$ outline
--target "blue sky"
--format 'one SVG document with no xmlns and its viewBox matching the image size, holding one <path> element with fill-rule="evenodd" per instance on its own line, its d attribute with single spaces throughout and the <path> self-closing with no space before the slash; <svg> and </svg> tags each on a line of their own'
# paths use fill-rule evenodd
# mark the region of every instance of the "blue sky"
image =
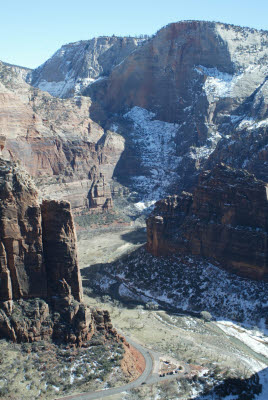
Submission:
<svg viewBox="0 0 268 400">
<path fill-rule="evenodd" d="M 5 0 L 1 6 L 0 43 L 0 60 L 29 67 L 36 67 L 42 63 L 48 58 L 63 44 L 102 35 L 122 35 L 152 34 L 168 23 L 186 19 L 211 20 L 231 23 L 237 25 L 255 27 L 253 28 L 268 30 L 268 0 L 262 0 L 161 0 L 93 0 L 33 0 Z"/>
</svg>

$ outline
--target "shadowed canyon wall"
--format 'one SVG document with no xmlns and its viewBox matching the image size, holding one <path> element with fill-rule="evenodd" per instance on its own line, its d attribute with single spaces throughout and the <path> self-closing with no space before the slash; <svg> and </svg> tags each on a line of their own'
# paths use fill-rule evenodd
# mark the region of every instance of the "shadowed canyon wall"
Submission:
<svg viewBox="0 0 268 400">
<path fill-rule="evenodd" d="M 240 275 L 250 278 L 268 280 L 268 185 L 243 170 L 235 170 L 220 163 L 213 170 L 203 172 L 199 179 L 199 183 L 192 194 L 183 192 L 180 196 L 171 196 L 157 203 L 154 211 L 147 221 L 147 250 L 157 256 L 170 254 L 197 255 L 217 261 L 218 265 L 228 269 Z"/>
</svg>

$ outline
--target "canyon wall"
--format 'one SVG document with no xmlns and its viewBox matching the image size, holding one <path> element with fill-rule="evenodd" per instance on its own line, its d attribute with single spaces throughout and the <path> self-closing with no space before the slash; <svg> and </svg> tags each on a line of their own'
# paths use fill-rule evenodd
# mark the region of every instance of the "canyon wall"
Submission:
<svg viewBox="0 0 268 400">
<path fill-rule="evenodd" d="M 220 266 L 248 278 L 268 280 L 268 186 L 265 182 L 258 180 L 252 175 L 242 170 L 236 170 L 219 163 L 213 170 L 203 172 L 199 178 L 199 182 L 193 194 L 184 192 L 178 196 L 171 196 L 156 203 L 156 207 L 147 221 L 147 250 L 156 256 L 173 254 L 188 255 L 196 255 L 211 259 Z"/>
<path fill-rule="evenodd" d="M 116 165 L 124 148 L 124 140 L 117 132 L 106 131 L 91 119 L 89 112 L 92 101 L 88 98 L 82 97 L 63 100 L 54 98 L 48 94 L 25 83 L 18 69 L 0 62 L 0 144 L 3 157 L 12 160 L 19 160 L 21 165 L 31 174 L 39 188 L 42 198 L 49 199 L 70 201 L 74 212 L 78 213 L 92 210 L 101 211 L 109 210 L 112 206 L 110 183 Z M 106 190 L 94 190 L 102 182 Z"/>
<path fill-rule="evenodd" d="M 70 201 L 75 214 L 110 210 L 113 204 L 110 185 L 115 177 L 117 184 L 127 185 L 127 191 L 136 192 L 137 202 L 151 203 L 172 194 L 193 190 L 203 169 L 212 169 L 217 163 L 222 162 L 235 168 L 246 169 L 260 179 L 267 181 L 268 171 L 267 134 L 268 120 L 268 88 L 267 84 L 268 68 L 268 35 L 265 31 L 219 23 L 202 21 L 181 21 L 164 26 L 152 37 L 146 39 L 109 37 L 102 37 L 64 45 L 48 60 L 33 72 L 0 63 L 0 138 L 0 145 L 6 157 L 18 159 L 34 178 L 43 198 Z"/>
<path fill-rule="evenodd" d="M 268 171 L 267 137 L 268 115 L 267 77 L 268 73 L 268 32 L 225 24 L 202 21 L 184 21 L 170 24 L 162 28 L 149 40 L 145 41 L 120 64 L 113 68 L 107 79 L 96 82 L 85 89 L 84 94 L 91 96 L 96 116 L 108 127 L 112 116 L 111 124 L 118 126 L 118 131 L 127 137 L 127 149 L 122 155 L 116 171 L 122 181 L 126 180 L 126 176 L 130 177 L 128 184 L 149 200 L 158 200 L 163 196 L 193 189 L 203 168 L 210 169 L 219 161 L 237 168 L 246 168 L 258 178 L 267 181 Z M 127 127 L 122 119 L 129 122 Z M 210 162 L 205 164 L 210 155 Z"/>
<path fill-rule="evenodd" d="M 65 341 L 75 345 L 81 345 L 89 340 L 96 330 L 114 334 L 108 313 L 96 310 L 91 312 L 82 302 L 82 287 L 80 273 L 77 259 L 76 238 L 73 220 L 69 203 L 65 201 L 45 201 L 39 206 L 37 191 L 31 179 L 21 168 L 18 164 L 0 159 L 0 337 L 5 337 L 18 342 L 30 342 L 43 339 L 51 339 Z"/>
<path fill-rule="evenodd" d="M 112 70 L 115 66 L 119 64 L 142 43 L 142 39 L 131 37 L 102 36 L 89 40 L 85 40 L 64 45 L 49 59 L 38 68 L 28 73 L 27 81 L 32 85 L 50 93 L 52 96 L 64 98 L 81 94 L 84 88 L 98 80 L 104 79 Z"/>
</svg>

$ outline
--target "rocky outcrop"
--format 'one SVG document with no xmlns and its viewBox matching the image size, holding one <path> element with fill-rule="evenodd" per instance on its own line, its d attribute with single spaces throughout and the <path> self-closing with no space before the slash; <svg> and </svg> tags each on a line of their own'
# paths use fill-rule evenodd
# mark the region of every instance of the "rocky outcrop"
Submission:
<svg viewBox="0 0 268 400">
<path fill-rule="evenodd" d="M 89 203 L 89 207 L 94 209 L 95 208 L 99 209 L 100 208 L 107 210 L 111 209 L 112 207 L 112 200 L 110 192 L 110 188 L 107 185 L 103 176 L 101 175 L 99 179 L 93 183 L 89 191 L 88 199 Z"/>
<path fill-rule="evenodd" d="M 52 296 L 59 291 L 58 287 L 58 283 L 62 281 L 70 287 L 70 291 L 74 298 L 80 302 L 82 299 L 82 286 L 80 272 L 78 265 L 75 230 L 72 216 L 70 208 L 70 203 L 53 201 L 43 201 L 41 206 L 42 222 L 42 235 L 44 259 L 48 278 L 48 295 Z"/>
<path fill-rule="evenodd" d="M 116 339 L 117 335 L 116 331 L 113 329 L 108 312 L 101 310 L 93 311 L 89 309 L 82 303 L 75 301 L 70 294 L 61 292 L 57 298 L 50 302 L 37 298 L 26 300 L 21 299 L 17 301 L 12 301 L 12 309 L 7 307 L 7 302 L 0 303 L 0 337 L 9 339 L 15 342 L 33 342 L 43 340 L 53 340 L 59 342 L 63 342 L 77 346 L 85 346 L 90 345 L 90 340 L 95 333 L 99 332 L 105 336 L 110 335 Z M 96 313 L 98 313 L 98 318 L 94 318 Z"/>
<path fill-rule="evenodd" d="M 237 94 L 241 97 L 240 102 L 251 94 L 266 78 L 267 68 L 265 61 L 267 54 L 267 32 L 218 23 L 202 21 L 183 21 L 170 24 L 158 31 L 154 37 L 140 46 L 133 52 L 119 65 L 112 70 L 108 80 L 101 83 L 106 89 L 106 96 L 99 98 L 103 93 L 94 90 L 95 86 L 90 86 L 90 94 L 95 97 L 111 111 L 116 112 L 124 112 L 128 109 L 137 106 L 141 107 L 156 113 L 157 118 L 169 122 L 175 122 L 184 121 L 187 113 L 187 107 L 192 106 L 192 113 L 196 119 L 196 106 L 203 111 L 203 122 L 215 117 L 213 107 L 209 103 L 221 103 L 221 113 L 225 112 L 225 107 L 232 108 L 232 104 L 221 100 L 229 98 L 232 103 L 238 104 Z M 196 128 L 200 141 L 206 133 L 199 123 Z M 250 67 L 254 63 L 256 70 L 253 75 Z M 198 96 L 203 88 L 203 100 Z M 194 95 L 198 104 L 193 104 L 192 100 Z M 191 93 L 194 88 L 196 93 Z"/>
<path fill-rule="evenodd" d="M 213 170 L 203 172 L 199 179 L 199 182 L 193 194 L 183 192 L 180 196 L 172 196 L 158 202 L 153 213 L 147 221 L 147 250 L 155 255 L 168 255 L 172 253 L 186 255 L 197 255 L 214 260 L 221 266 L 243 276 L 255 279 L 268 280 L 268 186 L 265 182 L 258 180 L 252 175 L 242 170 L 236 170 L 219 163 Z"/>
<path fill-rule="evenodd" d="M 14 299 L 37 297 L 47 297 L 47 275 L 43 259 L 42 229 L 41 224 L 41 212 L 38 200 L 37 192 L 28 176 L 21 173 L 18 166 L 8 162 L 0 161 L 0 229 L 1 275 L 6 277 L 7 282 L 12 282 L 12 287 L 11 294 L 6 297 L 3 295 L 6 290 L 2 287 L 4 280 L 0 281 L 0 297 L 2 301 Z"/>
<path fill-rule="evenodd" d="M 218 144 L 216 159 L 239 168 L 247 168 L 259 178 L 264 179 L 266 171 L 262 170 L 263 160 L 267 161 L 266 147 L 267 143 L 267 78 L 268 37 L 267 32 L 218 23 L 201 21 L 184 21 L 168 25 L 157 32 L 155 36 L 140 46 L 119 65 L 114 68 L 107 79 L 89 86 L 86 92 L 92 99 L 97 118 L 107 124 L 108 115 L 124 116 L 133 125 L 126 127 L 117 116 L 118 128 L 128 136 L 127 149 L 120 160 L 116 170 L 119 178 L 124 175 L 132 177 L 129 183 L 139 192 L 144 192 L 149 200 L 156 200 L 168 194 L 174 194 L 184 190 L 190 191 L 195 185 L 207 159 L 215 150 Z M 244 137 L 246 137 L 247 144 L 242 150 Z M 213 168 L 214 162 L 204 168 Z M 252 145 L 257 152 L 249 151 Z M 148 174 L 147 167 L 154 171 Z M 139 167 L 133 171 L 133 165 Z M 117 117 L 113 117 L 113 125 Z M 231 156 L 228 148 L 232 149 Z"/>
<path fill-rule="evenodd" d="M 258 178 L 267 182 L 268 172 L 268 137 L 267 133 L 268 121 L 268 83 L 267 78 L 264 81 L 253 93 L 236 111 L 236 116 L 232 117 L 232 123 L 226 136 L 221 139 L 213 152 L 205 164 L 205 169 L 211 169 L 216 164 L 220 162 L 226 163 L 234 168 L 243 168 L 252 173 Z"/>
<path fill-rule="evenodd" d="M 37 191 L 28 175 L 22 172 L 18 164 L 0 159 L 0 337 L 5 337 L 18 342 L 29 342 L 46 339 L 62 340 L 75 345 L 81 345 L 91 338 L 96 330 L 115 335 L 108 312 L 99 310 L 92 313 L 82 302 L 82 289 L 80 273 L 77 259 L 76 238 L 73 220 L 69 202 L 45 201 L 39 206 Z"/>
</svg>

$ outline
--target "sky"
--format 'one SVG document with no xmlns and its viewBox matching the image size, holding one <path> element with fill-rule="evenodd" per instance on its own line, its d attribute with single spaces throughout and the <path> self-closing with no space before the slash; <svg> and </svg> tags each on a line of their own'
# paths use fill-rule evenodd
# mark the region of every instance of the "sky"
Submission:
<svg viewBox="0 0 268 400">
<path fill-rule="evenodd" d="M 268 30 L 268 0 L 262 0 L 145 0 L 40 0 L 5 0 L 1 5 L 0 42 L 0 60 L 13 64 L 34 68 L 40 65 L 53 55 L 58 48 L 67 43 L 84 40 L 103 35 L 116 35 L 123 36 L 127 35 L 152 34 L 169 23 L 184 20 L 197 20 L 218 21 L 243 26 L 247 26 L 259 29 Z"/>
</svg>

